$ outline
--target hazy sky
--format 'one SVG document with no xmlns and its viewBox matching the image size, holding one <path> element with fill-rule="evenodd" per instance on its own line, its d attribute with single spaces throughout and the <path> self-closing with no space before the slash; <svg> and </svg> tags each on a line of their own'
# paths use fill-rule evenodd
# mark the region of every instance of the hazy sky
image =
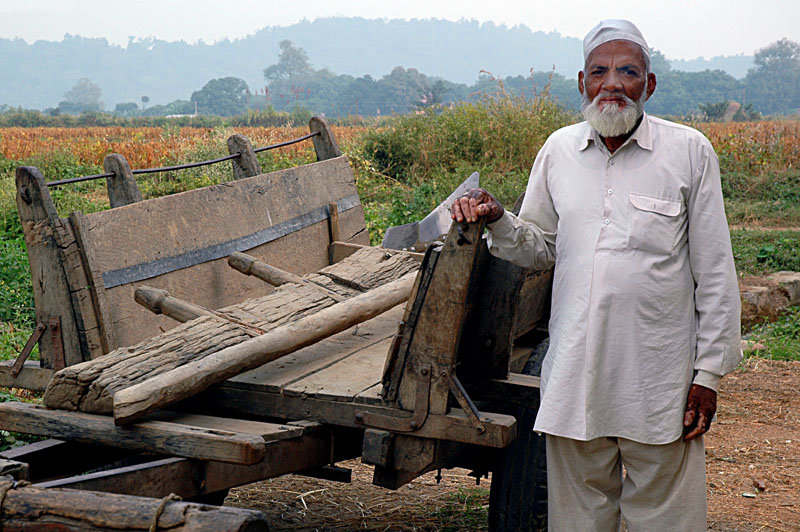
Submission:
<svg viewBox="0 0 800 532">
<path fill-rule="evenodd" d="M 719 55 L 752 54 L 755 50 L 784 37 L 800 42 L 800 0 L 624 0 L 602 1 L 571 0 L 523 1 L 495 0 L 252 0 L 224 1 L 192 0 L 0 0 L 0 38 L 20 37 L 29 42 L 40 40 L 60 40 L 65 33 L 90 37 L 105 37 L 111 42 L 125 45 L 129 36 L 142 37 L 154 36 L 161 39 L 211 42 L 224 38 L 237 39 L 269 25 L 289 25 L 300 20 L 332 16 L 356 16 L 368 18 L 441 18 L 455 21 L 464 18 L 512 25 L 523 24 L 534 30 L 557 31 L 563 35 L 581 38 L 599 20 L 605 18 L 628 18 L 638 25 L 650 45 L 660 50 L 670 59 L 710 58 Z"/>
</svg>

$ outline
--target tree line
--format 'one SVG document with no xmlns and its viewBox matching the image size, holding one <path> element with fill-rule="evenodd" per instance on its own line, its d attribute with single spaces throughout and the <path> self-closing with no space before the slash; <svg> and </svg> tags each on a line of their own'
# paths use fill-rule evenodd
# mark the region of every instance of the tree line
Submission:
<svg viewBox="0 0 800 532">
<path fill-rule="evenodd" d="M 279 42 L 280 51 L 277 62 L 263 68 L 264 86 L 251 89 L 244 80 L 231 76 L 211 80 L 185 100 L 179 99 L 164 105 L 148 106 L 149 96 L 142 95 L 139 102 L 120 102 L 114 107 L 113 114 L 124 117 L 136 117 L 182 115 L 212 115 L 228 117 L 252 112 L 310 114 L 324 114 L 330 117 L 357 116 L 380 116 L 408 113 L 462 101 L 472 101 L 501 90 L 520 96 L 529 96 L 546 91 L 564 107 L 577 111 L 581 106 L 576 81 L 555 72 L 532 72 L 527 76 L 496 78 L 485 71 L 473 85 L 458 83 L 426 75 L 413 68 L 397 67 L 378 80 L 369 75 L 358 77 L 346 74 L 337 74 L 326 68 L 314 69 L 304 49 L 287 40 Z M 716 120 L 722 118 L 732 102 L 738 102 L 735 118 L 744 120 L 756 118 L 761 115 L 792 114 L 800 110 L 800 45 L 784 38 L 756 51 L 754 65 L 743 79 L 737 79 L 720 70 L 689 72 L 672 69 L 668 60 L 657 50 L 651 50 L 652 70 L 657 74 L 658 88 L 646 107 L 653 114 Z M 67 92 L 59 105 L 44 112 L 50 115 L 96 113 L 104 108 L 101 87 L 87 78 L 82 78 Z"/>
</svg>

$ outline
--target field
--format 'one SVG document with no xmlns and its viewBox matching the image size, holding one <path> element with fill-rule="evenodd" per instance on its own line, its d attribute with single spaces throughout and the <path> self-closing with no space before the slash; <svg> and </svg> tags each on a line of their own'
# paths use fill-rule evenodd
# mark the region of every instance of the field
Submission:
<svg viewBox="0 0 800 532">
<path fill-rule="evenodd" d="M 333 126 L 336 137 L 353 167 L 373 243 L 379 243 L 386 228 L 419 219 L 436 206 L 461 180 L 475 170 L 481 171 L 481 183 L 508 205 L 523 191 L 531 162 L 550 131 L 576 120 L 545 99 L 517 100 L 509 97 L 493 99 L 439 113 L 398 117 L 380 128 Z M 307 134 L 306 128 L 10 128 L 0 129 L 0 360 L 14 357 L 33 330 L 32 297 L 24 241 L 15 206 L 14 167 L 22 165 L 37 165 L 49 181 L 103 172 L 102 157 L 113 152 L 124 154 L 133 168 L 165 166 L 227 156 L 226 138 L 235 131 L 249 137 L 256 148 Z M 800 530 L 797 493 L 800 487 L 797 476 L 768 468 L 777 454 L 796 468 L 798 459 L 796 423 L 798 404 L 790 397 L 777 417 L 761 419 L 758 408 L 759 393 L 777 394 L 776 381 L 797 391 L 800 378 L 800 309 L 794 308 L 771 324 L 760 324 L 746 333 L 766 347 L 758 356 L 788 362 L 745 362 L 721 397 L 738 403 L 721 408 L 719 432 L 710 436 L 709 444 L 726 451 L 709 452 L 709 475 L 716 487 L 711 489 L 711 514 L 719 525 L 715 530 Z M 726 205 L 737 268 L 744 281 L 782 270 L 800 271 L 800 122 L 693 123 L 709 137 L 719 154 Z M 360 481 L 363 491 L 348 492 L 354 512 L 341 511 L 342 526 L 378 531 L 401 516 L 412 524 L 390 529 L 425 530 L 469 530 L 485 526 L 486 487 L 474 488 L 460 472 L 446 478 L 446 489 L 436 488 L 427 477 L 411 485 L 406 506 L 399 514 L 395 498 Z M 714 468 L 725 474 L 757 475 L 751 470 L 738 471 L 726 457 L 741 452 L 735 441 L 748 426 L 756 434 L 761 420 L 779 433 L 794 430 L 789 443 L 767 457 L 755 457 L 756 471 L 771 471 L 776 485 L 795 494 L 794 498 L 768 492 L 789 509 L 761 516 L 758 526 L 748 526 L 746 509 L 728 514 L 719 508 L 740 502 L 742 488 L 732 489 Z M 319 503 L 318 511 L 335 513 L 336 498 L 324 496 L 340 489 L 290 476 L 232 492 L 229 503 L 252 507 L 259 496 L 282 505 L 297 529 L 319 526 L 306 503 Z M 202 168 L 137 177 L 145 199 L 231 180 L 229 163 Z M 90 212 L 109 208 L 103 180 L 59 187 L 51 192 L 62 217 L 74 210 Z M 262 170 L 269 171 L 315 160 L 312 146 L 307 142 L 259 154 Z M 37 401 L 37 397 L 0 389 L 0 401 L 22 399 Z M 0 431 L 0 448 L 24 441 L 20 436 Z M 782 379 L 759 379 L 757 368 L 778 372 Z M 757 391 L 747 394 L 732 385 L 737 382 Z M 369 520 L 368 504 L 381 519 Z M 295 496 L 320 489 L 301 500 Z"/>
</svg>

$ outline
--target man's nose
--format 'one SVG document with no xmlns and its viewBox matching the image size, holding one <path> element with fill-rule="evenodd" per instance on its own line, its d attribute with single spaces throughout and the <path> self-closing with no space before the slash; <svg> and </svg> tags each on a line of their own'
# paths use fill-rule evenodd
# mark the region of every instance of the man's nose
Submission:
<svg viewBox="0 0 800 532">
<path fill-rule="evenodd" d="M 602 90 L 609 92 L 616 92 L 622 90 L 622 81 L 621 77 L 619 73 L 612 71 L 608 71 L 603 79 Z"/>
</svg>

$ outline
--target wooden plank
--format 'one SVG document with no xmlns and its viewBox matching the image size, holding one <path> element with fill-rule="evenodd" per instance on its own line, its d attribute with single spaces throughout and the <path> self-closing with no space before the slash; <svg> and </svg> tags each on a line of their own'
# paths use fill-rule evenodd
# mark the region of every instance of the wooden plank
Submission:
<svg viewBox="0 0 800 532">
<path fill-rule="evenodd" d="M 94 270 L 92 265 L 96 263 L 93 256 L 93 248 L 89 245 L 85 231 L 86 217 L 83 213 L 74 212 L 69 215 L 69 220 L 82 257 L 82 263 L 85 270 L 86 277 L 101 337 L 104 353 L 107 353 L 118 347 L 113 328 L 111 314 L 101 274 Z"/>
<path fill-rule="evenodd" d="M 54 370 L 40 367 L 39 362 L 33 361 L 26 361 L 17 377 L 12 377 L 11 370 L 14 360 L 0 361 L 0 387 L 19 388 L 37 391 L 43 391 L 51 380 L 55 372 Z"/>
<path fill-rule="evenodd" d="M 336 401 L 308 396 L 296 396 L 238 389 L 224 383 L 193 399 L 194 404 L 218 408 L 223 404 L 226 413 L 248 416 L 252 415 L 288 419 L 304 419 L 347 427 L 366 428 L 356 420 L 356 412 L 368 412 L 388 416 L 410 416 L 411 412 L 376 404 Z M 516 419 L 512 416 L 487 412 L 481 412 L 486 432 L 479 433 L 463 411 L 454 408 L 446 415 L 430 414 L 423 426 L 412 434 L 417 437 L 446 440 L 500 448 L 507 446 L 516 436 Z"/>
<path fill-rule="evenodd" d="M 324 209 L 324 220 L 265 244 L 242 242 L 229 251 L 245 251 L 263 261 L 296 274 L 303 274 L 328 265 L 328 244 L 327 204 L 334 199 L 340 205 L 339 222 L 342 240 L 368 245 L 368 236 L 360 203 L 346 211 L 342 205 L 341 198 L 357 197 L 352 172 L 346 158 L 342 157 L 214 186 L 144 201 L 112 210 L 89 214 L 83 227 L 85 247 L 90 248 L 90 269 L 100 275 L 160 260 L 184 257 L 192 264 L 191 254 L 266 230 L 316 209 Z M 231 272 L 224 259 L 220 258 L 146 279 L 146 284 L 162 289 L 207 308 L 216 309 L 253 297 L 270 293 L 274 289 L 255 279 L 248 279 Z M 104 284 L 118 345 L 130 345 L 176 326 L 174 321 L 142 311 L 131 299 L 138 282 L 115 286 Z M 148 231 L 142 231 L 142 220 L 147 220 Z"/>
<path fill-rule="evenodd" d="M 17 189 L 16 202 L 21 223 L 24 233 L 31 274 L 37 323 L 49 323 L 51 318 L 60 317 L 64 343 L 63 348 L 68 364 L 82 361 L 82 352 L 79 340 L 78 328 L 74 317 L 70 292 L 54 232 L 59 218 L 43 176 L 36 167 L 17 167 L 16 172 L 16 185 Z M 39 345 L 40 358 L 43 368 L 53 368 L 53 348 L 46 331 Z"/>
<path fill-rule="evenodd" d="M 454 222 L 440 251 L 427 292 L 416 297 L 424 297 L 409 349 L 409 359 L 400 384 L 398 400 L 400 405 L 409 408 L 415 401 L 417 368 L 429 363 L 432 367 L 429 411 L 433 414 L 445 414 L 448 407 L 450 375 L 455 369 L 455 363 L 468 306 L 471 302 L 470 297 L 476 294 L 469 291 L 474 284 L 472 280 L 479 254 L 484 223 L 483 219 L 477 223 L 469 224 L 461 229 Z"/>
<path fill-rule="evenodd" d="M 360 350 L 392 337 L 397 329 L 397 325 L 402 315 L 404 305 L 399 305 L 387 312 L 328 338 L 324 341 L 294 352 L 290 355 L 229 379 L 227 383 L 238 388 L 281 393 L 294 383 L 330 366 Z"/>
<path fill-rule="evenodd" d="M 69 288 L 73 311 L 79 334 L 79 340 L 82 350 L 82 360 L 67 361 L 72 364 L 101 356 L 107 352 L 107 346 L 101 335 L 93 299 L 91 295 L 81 252 L 69 220 L 59 219 L 54 227 L 54 235 L 59 247 L 59 251 Z"/>
<path fill-rule="evenodd" d="M 517 338 L 539 326 L 546 327 L 550 312 L 550 306 L 553 275 L 553 269 L 542 272 L 527 270 L 519 295 L 513 335 Z"/>
<path fill-rule="evenodd" d="M 291 439 L 276 441 L 266 444 L 267 453 L 264 460 L 252 465 L 231 464 L 218 461 L 202 461 L 175 457 L 150 461 L 144 463 L 42 482 L 35 485 L 45 488 L 58 488 L 63 487 L 143 496 L 164 497 L 173 493 L 185 498 L 217 492 L 234 487 L 328 464 L 330 460 L 332 439 L 330 431 L 322 430 Z"/>
<path fill-rule="evenodd" d="M 275 329 L 263 335 L 209 355 L 201 360 L 191 362 L 115 393 L 113 398 L 114 418 L 117 424 L 129 423 L 147 413 L 192 396 L 221 381 L 276 359 L 387 311 L 408 298 L 416 273 L 408 273 L 399 279 L 284 326 Z"/>
<path fill-rule="evenodd" d="M 48 409 L 44 407 L 22 403 L 1 403 L 2 427 L 6 430 L 70 440 L 108 445 L 122 448 L 164 453 L 185 457 L 245 464 L 257 463 L 265 457 L 265 441 L 259 436 L 226 431 L 201 428 L 160 421 L 146 421 L 127 428 L 116 427 L 110 417 L 83 413 Z"/>
<path fill-rule="evenodd" d="M 301 427 L 283 424 L 268 423 L 256 421 L 204 415 L 181 412 L 158 411 L 147 417 L 148 420 L 162 421 L 182 425 L 259 436 L 266 442 L 270 442 L 302 436 L 305 430 Z"/>
<path fill-rule="evenodd" d="M 354 353 L 342 360 L 288 386 L 284 389 L 284 393 L 291 394 L 305 394 L 333 400 L 350 401 L 362 392 L 380 383 L 385 359 L 392 342 L 393 338 L 387 338 Z"/>
</svg>

